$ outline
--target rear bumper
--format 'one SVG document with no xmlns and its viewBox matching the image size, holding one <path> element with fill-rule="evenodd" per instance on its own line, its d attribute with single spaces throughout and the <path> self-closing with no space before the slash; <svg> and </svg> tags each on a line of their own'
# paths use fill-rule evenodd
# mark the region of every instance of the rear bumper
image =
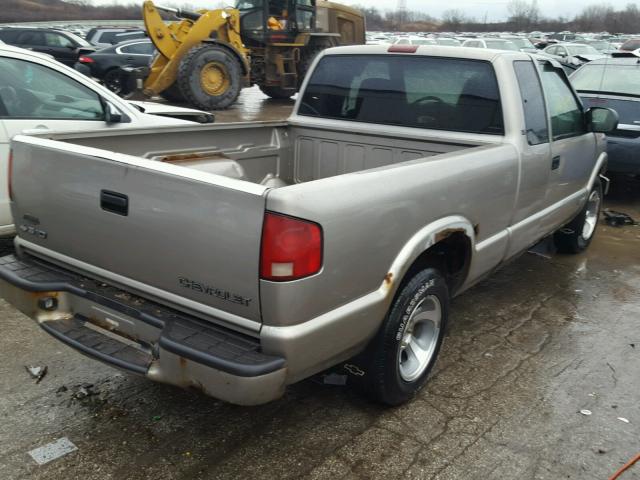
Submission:
<svg viewBox="0 0 640 480">
<path fill-rule="evenodd" d="M 34 320 L 50 335 L 86 355 L 120 369 L 145 376 L 152 380 L 185 388 L 192 387 L 222 400 L 241 405 L 254 405 L 268 402 L 281 396 L 284 390 L 287 370 L 284 358 L 263 353 L 259 340 L 203 321 L 96 281 L 29 257 L 22 259 L 10 255 L 0 258 L 0 296 Z"/>
</svg>

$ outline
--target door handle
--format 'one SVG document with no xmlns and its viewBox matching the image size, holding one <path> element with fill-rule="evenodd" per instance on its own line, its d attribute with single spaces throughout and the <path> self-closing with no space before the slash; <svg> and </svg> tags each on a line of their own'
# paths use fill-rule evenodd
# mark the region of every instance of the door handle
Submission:
<svg viewBox="0 0 640 480">
<path fill-rule="evenodd" d="M 559 156 L 554 156 L 552 159 L 551 169 L 553 170 L 558 169 L 560 165 L 561 157 Z"/>
<path fill-rule="evenodd" d="M 100 205 L 103 210 L 116 214 L 124 216 L 128 216 L 128 196 L 120 193 L 106 190 L 101 190 L 100 195 Z"/>
</svg>

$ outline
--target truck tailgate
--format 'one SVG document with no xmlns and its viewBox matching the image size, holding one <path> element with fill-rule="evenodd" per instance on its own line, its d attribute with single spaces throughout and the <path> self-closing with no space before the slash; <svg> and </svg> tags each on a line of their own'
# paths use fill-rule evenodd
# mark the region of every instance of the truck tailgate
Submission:
<svg viewBox="0 0 640 480">
<path fill-rule="evenodd" d="M 237 324 L 247 319 L 253 328 L 260 321 L 259 304 L 259 254 L 265 202 L 264 197 L 265 187 L 172 165 L 106 151 L 34 137 L 16 136 L 13 142 L 13 213 L 18 233 L 24 246 L 55 260 L 56 255 L 63 255 L 80 262 L 78 269 L 107 271 L 102 274 L 105 281 L 114 280 L 126 288 L 136 284 L 140 294 L 154 297 L 163 303 L 176 304 Z"/>
</svg>

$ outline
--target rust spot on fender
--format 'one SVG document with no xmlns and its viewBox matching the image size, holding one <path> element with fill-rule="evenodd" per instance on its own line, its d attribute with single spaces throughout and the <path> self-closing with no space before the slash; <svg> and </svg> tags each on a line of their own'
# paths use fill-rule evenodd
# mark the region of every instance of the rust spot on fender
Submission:
<svg viewBox="0 0 640 480">
<path fill-rule="evenodd" d="M 184 357 L 180 356 L 179 359 L 179 364 L 182 369 L 186 368 L 187 364 L 187 360 Z"/>
<path fill-rule="evenodd" d="M 393 282 L 393 274 L 394 273 L 390 272 L 386 274 L 384 278 L 384 282 L 387 286 L 391 286 Z"/>
<path fill-rule="evenodd" d="M 450 236 L 455 233 L 459 233 L 460 232 L 465 233 L 465 230 L 462 228 L 448 228 L 443 230 L 436 233 L 435 238 L 435 243 L 437 243 L 449 237 Z"/>
</svg>

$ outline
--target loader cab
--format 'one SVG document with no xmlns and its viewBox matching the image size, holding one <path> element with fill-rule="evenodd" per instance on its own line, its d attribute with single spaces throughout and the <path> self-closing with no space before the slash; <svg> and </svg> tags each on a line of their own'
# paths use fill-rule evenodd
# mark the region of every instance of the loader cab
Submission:
<svg viewBox="0 0 640 480">
<path fill-rule="evenodd" d="M 241 33 L 244 43 L 249 47 L 260 47 L 267 44 L 280 43 L 293 43 L 298 33 L 312 31 L 315 27 L 315 0 L 238 0 L 236 7 L 240 12 L 241 18 Z"/>
</svg>

